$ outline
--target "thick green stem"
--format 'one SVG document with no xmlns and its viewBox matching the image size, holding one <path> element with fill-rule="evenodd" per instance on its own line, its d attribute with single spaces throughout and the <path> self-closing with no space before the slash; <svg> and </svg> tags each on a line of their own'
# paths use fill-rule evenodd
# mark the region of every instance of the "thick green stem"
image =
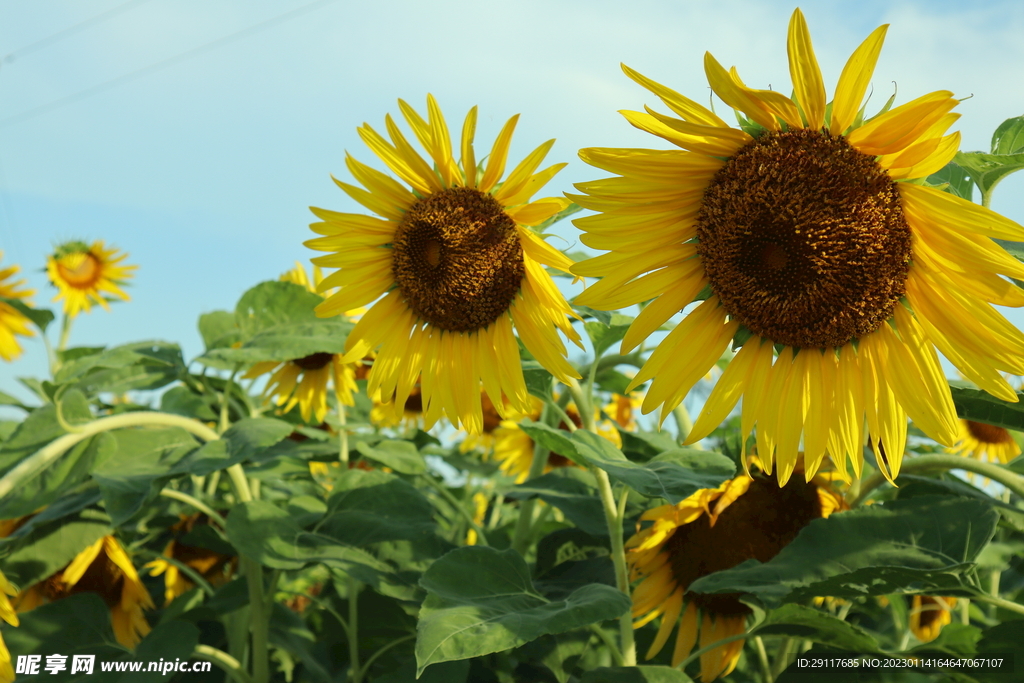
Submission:
<svg viewBox="0 0 1024 683">
<path fill-rule="evenodd" d="M 189 495 L 174 489 L 165 488 L 161 490 L 160 495 L 185 503 L 206 514 L 222 528 L 226 526 L 226 519 L 204 503 Z"/>
<path fill-rule="evenodd" d="M 240 683 L 254 683 L 252 678 L 246 673 L 242 665 L 238 660 L 227 653 L 207 645 L 199 644 L 195 648 L 193 653 L 195 657 L 212 663 L 216 665 L 227 673 Z"/>
<path fill-rule="evenodd" d="M 773 683 L 774 679 L 767 653 L 763 640 L 760 636 L 754 636 L 753 640 L 763 678 L 765 683 Z"/>
<path fill-rule="evenodd" d="M 693 427 L 693 423 L 691 417 L 682 401 L 672 412 L 675 421 L 677 426 L 678 434 L 677 439 L 679 443 L 683 443 L 689 435 Z"/>
<path fill-rule="evenodd" d="M 989 593 L 991 597 L 999 598 L 1000 596 L 1001 569 L 993 569 L 990 573 L 990 586 Z M 994 619 L 996 618 L 996 605 L 990 603 L 989 616 Z"/>
<path fill-rule="evenodd" d="M 246 578 L 249 598 L 251 646 L 251 655 L 253 683 L 268 683 L 270 679 L 269 662 L 269 645 L 268 638 L 270 611 L 265 597 L 262 567 L 256 560 L 243 556 L 240 560 L 242 571 Z M 253 498 L 245 472 L 240 464 L 235 464 L 226 469 L 234 489 L 236 500 L 241 503 L 251 502 Z"/>
<path fill-rule="evenodd" d="M 569 383 L 566 385 L 578 410 L 582 424 L 584 429 L 594 432 L 596 431 L 595 426 L 594 411 L 586 409 L 590 404 L 590 397 L 585 395 L 581 386 L 577 380 L 570 378 Z"/>
<path fill-rule="evenodd" d="M 64 313 L 62 317 L 61 329 L 58 343 L 57 352 L 58 354 L 66 349 L 68 343 L 73 320 L 73 316 Z"/>
<path fill-rule="evenodd" d="M 221 396 L 220 411 L 218 431 L 221 433 L 225 432 L 230 426 L 229 413 L 229 409 L 230 403 L 229 396 L 234 384 L 235 377 L 239 370 L 237 365 L 228 379 Z"/>
<path fill-rule="evenodd" d="M 776 678 L 786 669 L 790 662 L 790 650 L 797 639 L 790 637 L 785 637 L 782 641 L 777 652 L 772 671 L 773 678 Z M 738 638 L 736 637 L 722 639 L 716 644 L 722 644 Z M 712 648 L 714 644 L 706 648 L 702 648 L 697 654 Z M 743 634 L 744 638 L 751 634 Z"/>
<path fill-rule="evenodd" d="M 340 394 L 336 389 L 337 410 L 339 422 L 339 459 L 344 468 L 348 466 L 350 456 L 349 437 L 347 428 L 346 411 L 344 404 L 342 403 Z"/>
<path fill-rule="evenodd" d="M 348 624 L 349 628 L 347 632 L 348 638 L 350 662 L 349 666 L 352 683 L 360 683 L 362 678 L 362 670 L 360 664 L 358 642 L 358 595 L 362 585 L 350 576 L 347 583 L 347 587 L 349 606 Z"/>
<path fill-rule="evenodd" d="M 589 628 L 604 644 L 608 649 L 612 657 L 613 663 L 617 666 L 625 666 L 623 656 L 613 638 L 601 628 L 599 624 L 591 624 Z"/>
<path fill-rule="evenodd" d="M 610 537 L 611 552 L 616 575 L 617 587 L 628 597 L 630 592 L 628 571 L 623 540 L 623 520 L 619 514 L 608 474 L 599 468 L 591 468 L 596 479 Z M 621 651 L 625 666 L 635 666 L 637 662 L 631 610 L 620 616 Z"/>
<path fill-rule="evenodd" d="M 102 418 L 78 427 L 79 431 L 65 435 L 53 441 L 18 464 L 0 479 L 0 499 L 29 479 L 40 473 L 58 459 L 67 451 L 80 442 L 98 433 L 126 427 L 147 426 L 173 426 L 180 427 L 206 441 L 218 440 L 219 435 L 200 422 L 186 417 L 156 412 L 140 411 Z"/>
<path fill-rule="evenodd" d="M 933 471 L 943 471 L 961 469 L 979 474 L 1001 484 L 1018 496 L 1024 498 L 1024 478 L 1002 466 L 956 455 L 935 454 L 915 457 L 902 463 L 901 474 L 912 474 Z M 858 495 L 851 501 L 851 507 L 855 507 L 864 501 L 875 488 L 885 483 L 885 478 L 878 472 L 862 481 Z"/>
<path fill-rule="evenodd" d="M 994 595 L 978 594 L 973 598 L 979 601 L 988 603 L 997 607 L 1020 614 L 1024 615 L 1024 605 L 1019 604 Z"/>
</svg>

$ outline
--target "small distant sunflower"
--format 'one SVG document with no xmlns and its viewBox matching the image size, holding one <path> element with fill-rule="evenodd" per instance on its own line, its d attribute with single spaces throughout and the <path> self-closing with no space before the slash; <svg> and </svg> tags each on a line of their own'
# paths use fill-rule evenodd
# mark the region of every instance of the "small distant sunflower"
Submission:
<svg viewBox="0 0 1024 683">
<path fill-rule="evenodd" d="M 0 358 L 6 361 L 11 361 L 18 357 L 22 351 L 15 335 L 30 336 L 34 334 L 29 326 L 30 322 L 22 313 L 7 303 L 0 301 Z M 0 298 L 24 300 L 33 295 L 35 291 L 28 289 L 23 289 L 24 279 L 10 281 L 19 271 L 18 265 L 0 269 Z M 0 251 L 0 259 L 4 252 Z"/>
<path fill-rule="evenodd" d="M 957 599 L 953 597 L 938 597 L 914 595 L 909 616 L 911 632 L 922 642 L 927 643 L 938 637 L 942 627 L 951 623 L 951 610 L 957 605 Z"/>
<path fill-rule="evenodd" d="M 621 345 L 625 354 L 706 290 L 708 295 L 660 344 L 632 382 L 634 387 L 653 378 L 642 409 L 674 408 L 731 344 L 742 346 L 717 382 L 687 440 L 690 444 L 710 434 L 743 396 L 741 428 L 744 443 L 756 424 L 757 452 L 782 483 L 789 479 L 803 450 L 805 477 L 813 476 L 827 450 L 843 472 L 848 456 L 859 476 L 866 433 L 891 456 L 881 470 L 890 480 L 898 474 L 905 447 L 908 416 L 933 439 L 951 446 L 958 432 L 956 411 L 935 348 L 984 390 L 1013 403 L 1018 397 L 999 372 L 1024 373 L 1024 337 L 992 305 L 1023 306 L 1024 292 L 1001 276 L 1024 278 L 1024 267 L 991 239 L 1024 240 L 1024 228 L 996 213 L 921 182 L 953 159 L 960 143 L 960 133 L 944 134 L 960 115 L 950 112 L 958 102 L 949 91 L 936 91 L 864 121 L 861 105 L 888 27 L 879 27 L 857 48 L 841 74 L 833 101 L 829 103 L 803 15 L 796 9 L 789 24 L 788 55 L 795 96 L 751 88 L 708 53 L 703 63 L 711 88 L 722 101 L 747 117 L 734 129 L 709 109 L 623 66 L 625 74 L 658 96 L 675 115 L 623 111 L 628 122 L 681 148 L 676 150 L 583 149 L 584 161 L 620 176 L 581 184 L 575 202 L 600 214 L 576 220 L 586 245 L 611 252 L 575 265 L 575 275 L 604 277 L 575 300 L 580 304 L 608 310 L 652 300 L 632 324 Z"/>
<path fill-rule="evenodd" d="M 607 415 L 626 431 L 633 431 L 637 429 L 637 423 L 635 417 L 637 409 L 641 407 L 642 403 L 642 398 L 636 398 L 633 394 L 627 395 L 613 394 L 610 403 L 604 407 L 604 413 Z"/>
<path fill-rule="evenodd" d="M 305 243 L 311 248 L 332 253 L 312 260 L 320 266 L 340 268 L 321 283 L 320 289 L 339 288 L 317 310 L 319 316 L 331 316 L 356 306 L 373 304 L 348 337 L 346 358 L 357 359 L 379 348 L 368 378 L 368 393 L 401 407 L 419 380 L 421 384 L 424 421 L 428 429 L 443 416 L 472 434 L 482 431 L 481 384 L 499 410 L 527 411 L 529 401 L 513 327 L 529 352 L 560 380 L 579 376 L 565 358 L 566 350 L 557 330 L 579 345 L 579 335 L 571 328 L 572 311 L 542 265 L 568 272 L 572 262 L 530 229 L 569 206 L 565 199 L 530 200 L 565 164 L 537 170 L 554 141 L 543 143 L 503 179 L 509 146 L 518 115 L 507 121 L 482 168 L 478 169 L 473 143 L 478 112 L 474 106 L 466 117 L 459 147 L 462 159 L 455 161 L 448 127 L 434 98 L 428 94 L 426 120 L 400 99 L 401 112 L 430 159 L 426 161 L 410 144 L 389 115 L 385 120 L 390 142 L 365 124 L 357 130 L 365 143 L 407 186 L 347 156 L 345 161 L 351 173 L 366 189 L 336 181 L 343 191 L 378 217 L 312 209 L 322 221 L 310 227 L 323 236 Z"/>
<path fill-rule="evenodd" d="M 531 437 L 519 427 L 517 422 L 505 419 L 494 431 L 494 442 L 493 453 L 490 457 L 499 463 L 499 469 L 507 475 L 515 478 L 517 483 L 522 483 L 527 479 L 533 461 L 534 443 Z M 609 420 L 598 420 L 596 432 L 619 448 L 621 447 L 621 438 L 618 431 Z M 561 455 L 551 452 L 544 470 L 545 474 L 557 468 L 576 466 L 573 461 Z M 575 406 L 569 404 L 564 411 L 577 429 L 583 426 L 582 420 Z M 541 418 L 541 407 L 535 405 L 533 411 L 525 416 L 535 421 Z M 563 421 L 558 424 L 558 430 L 571 431 L 568 425 Z"/>
<path fill-rule="evenodd" d="M 15 627 L 19 626 L 19 620 L 9 598 L 16 596 L 17 592 L 0 571 L 0 619 Z M 11 665 L 11 658 L 10 653 L 0 633 L 0 683 L 10 683 L 15 679 L 14 671 Z"/>
<path fill-rule="evenodd" d="M 407 429 L 415 429 L 423 424 L 423 404 L 421 388 L 418 384 L 411 388 L 407 397 L 400 407 L 397 402 L 382 402 L 379 391 L 375 396 L 370 415 L 370 422 L 379 427 L 397 427 L 401 426 Z"/>
<path fill-rule="evenodd" d="M 59 291 L 52 301 L 64 300 L 64 313 L 72 318 L 82 312 L 90 312 L 92 305 L 96 303 L 109 310 L 108 302 L 114 297 L 128 302 L 129 297 L 121 288 L 133 275 L 136 265 L 120 265 L 128 256 L 127 252 L 119 254 L 116 248 L 105 248 L 103 241 L 96 241 L 89 245 L 80 241 L 72 241 L 59 245 L 47 261 L 47 271 L 50 281 Z"/>
<path fill-rule="evenodd" d="M 646 511 L 640 520 L 654 522 L 626 541 L 627 557 L 632 580 L 643 579 L 632 595 L 634 627 L 639 628 L 661 615 L 661 626 L 645 658 L 651 659 L 662 650 L 678 620 L 679 627 L 672 658 L 672 667 L 684 660 L 699 640 L 700 648 L 744 631 L 751 610 L 732 595 L 688 594 L 688 587 L 700 577 L 735 566 L 750 558 L 766 563 L 793 540 L 809 522 L 846 508 L 841 495 L 832 488 L 826 475 L 816 475 L 810 482 L 794 481 L 783 487 L 762 472 L 756 459 L 751 464 L 753 477 L 739 476 L 714 489 L 702 489 L 675 505 L 665 505 Z M 735 641 L 701 654 L 701 681 L 707 682 L 733 671 L 744 643 Z"/>
<path fill-rule="evenodd" d="M 45 603 L 55 601 L 73 594 L 88 592 L 97 593 L 109 607 L 115 638 L 126 648 L 134 648 L 151 629 L 143 614 L 143 609 L 153 609 L 154 605 L 134 566 L 120 543 L 111 535 L 98 540 L 77 555 L 64 569 L 25 590 L 16 597 L 17 612 L 25 612 Z"/>
<path fill-rule="evenodd" d="M 495 433 L 502 424 L 503 418 L 486 393 L 482 391 L 481 395 L 482 411 L 482 428 L 480 434 L 467 434 L 460 445 L 460 452 L 466 453 L 476 449 L 482 450 L 486 455 L 493 451 L 495 439 Z M 519 417 L 509 413 L 508 416 L 510 420 Z"/>
<path fill-rule="evenodd" d="M 237 556 L 223 554 L 206 548 L 184 544 L 177 538 L 188 533 L 199 524 L 209 524 L 209 518 L 203 514 L 196 513 L 192 515 L 181 515 L 181 520 L 171 527 L 171 532 L 177 537 L 168 542 L 163 553 L 164 557 L 179 561 L 193 569 L 213 586 L 218 587 L 226 583 L 231 577 L 237 566 L 238 560 Z M 170 604 L 173 600 L 194 587 L 192 581 L 175 565 L 163 559 L 156 559 L 143 566 L 150 570 L 150 576 L 163 575 L 165 584 L 165 606 Z"/>
<path fill-rule="evenodd" d="M 253 379 L 266 374 L 271 375 L 263 392 L 264 396 L 273 396 L 284 413 L 298 405 L 303 421 L 322 423 L 328 411 L 329 382 L 333 381 L 342 403 L 347 406 L 354 406 L 353 393 L 357 391 L 356 378 L 356 368 L 361 362 L 345 363 L 341 354 L 322 352 L 283 362 L 269 361 L 256 363 L 243 375 L 243 379 Z M 280 280 L 298 284 L 314 292 L 321 279 L 318 266 L 314 268 L 314 279 L 310 280 L 300 263 L 295 268 L 281 276 Z M 347 316 L 358 315 L 361 311 L 347 311 Z"/>
<path fill-rule="evenodd" d="M 967 420 L 960 420 L 960 431 L 956 444 L 947 450 L 952 453 L 985 461 L 1007 463 L 1021 454 L 1021 449 L 1009 431 L 1003 427 Z"/>
<path fill-rule="evenodd" d="M 489 503 L 488 496 L 484 493 L 480 491 L 473 494 L 472 501 L 474 510 L 473 519 L 474 523 L 479 526 L 484 523 Z M 466 545 L 475 545 L 479 539 L 476 529 L 472 528 L 467 531 Z"/>
</svg>

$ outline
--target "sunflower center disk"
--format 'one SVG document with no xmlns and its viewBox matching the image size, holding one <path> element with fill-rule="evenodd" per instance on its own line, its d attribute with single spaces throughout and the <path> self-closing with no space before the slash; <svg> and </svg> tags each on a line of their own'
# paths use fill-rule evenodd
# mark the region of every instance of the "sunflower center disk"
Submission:
<svg viewBox="0 0 1024 683">
<path fill-rule="evenodd" d="M 393 244 L 393 273 L 407 303 L 416 314 L 431 324 L 448 331 L 471 331 L 485 328 L 507 311 L 519 290 L 524 273 L 523 252 L 514 222 L 492 196 L 470 188 L 449 188 L 420 199 L 411 206 L 397 229 Z"/>
<path fill-rule="evenodd" d="M 904 216 L 897 186 L 873 158 L 855 150 L 845 139 L 810 129 L 779 133 L 767 132 L 740 150 L 716 175 L 705 192 L 697 226 L 698 246 L 710 284 L 729 314 L 753 332 L 777 343 L 803 348 L 838 347 L 875 330 L 888 319 L 905 291 L 911 252 L 911 231 Z"/>
<path fill-rule="evenodd" d="M 324 352 L 318 352 L 298 359 L 294 359 L 292 362 L 304 370 L 317 370 L 321 369 L 329 364 L 333 358 L 333 354 Z"/>
<path fill-rule="evenodd" d="M 1009 432 L 1004 428 L 988 424 L 971 421 L 967 421 L 966 424 L 968 430 L 971 435 L 980 442 L 986 444 L 994 444 L 1011 443 L 1013 439 Z"/>
<path fill-rule="evenodd" d="M 665 546 L 674 577 L 679 585 L 687 587 L 703 576 L 735 566 L 748 559 L 766 562 L 774 557 L 797 536 L 800 530 L 813 520 L 821 517 L 821 505 L 815 484 L 793 481 L 781 489 L 775 480 L 764 476 L 755 476 L 748 490 L 724 510 L 713 528 L 706 514 L 689 524 L 678 527 Z M 749 615 L 750 609 L 738 600 L 739 594 L 689 594 L 687 598 L 693 600 L 701 608 L 723 617 Z"/>
<path fill-rule="evenodd" d="M 84 253 L 62 258 L 58 264 L 59 273 L 66 282 L 73 287 L 80 289 L 84 289 L 92 287 L 98 279 L 101 271 L 101 265 L 98 259 L 90 253 Z"/>
</svg>

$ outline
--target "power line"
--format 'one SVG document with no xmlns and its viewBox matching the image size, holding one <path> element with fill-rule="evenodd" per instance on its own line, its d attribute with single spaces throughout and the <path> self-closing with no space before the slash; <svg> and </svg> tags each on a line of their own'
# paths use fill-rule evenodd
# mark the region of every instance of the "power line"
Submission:
<svg viewBox="0 0 1024 683">
<path fill-rule="evenodd" d="M 3 58 L 3 62 L 9 63 L 14 61 L 18 58 L 52 44 L 77 33 L 94 24 L 105 21 L 149 0 L 130 0 L 112 9 L 86 20 L 6 54 Z"/>
<path fill-rule="evenodd" d="M 42 114 L 135 80 L 240 39 L 315 10 L 337 0 L 317 0 L 303 6 L 224 37 L 191 49 L 151 65 L 109 80 L 56 100 L 36 107 L 10 117 L 0 120 L 0 128 L 33 118 Z"/>
</svg>

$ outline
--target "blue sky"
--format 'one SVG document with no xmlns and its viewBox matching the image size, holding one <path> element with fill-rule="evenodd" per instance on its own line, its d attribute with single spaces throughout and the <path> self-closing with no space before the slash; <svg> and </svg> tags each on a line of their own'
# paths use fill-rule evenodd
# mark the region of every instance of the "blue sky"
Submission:
<svg viewBox="0 0 1024 683">
<path fill-rule="evenodd" d="M 572 190 L 572 183 L 607 175 L 580 162 L 575 151 L 584 146 L 665 147 L 664 142 L 631 128 L 616 112 L 657 103 L 619 71 L 620 61 L 700 101 L 709 97 L 701 62 L 705 50 L 738 69 L 749 85 L 790 91 L 784 43 L 791 2 L 521 2 L 459 1 L 354 3 L 344 0 L 135 0 L 125 8 L 126 0 L 0 0 L 0 59 L 14 52 L 16 59 L 0 61 L 0 244 L 4 265 L 19 264 L 37 292 L 36 304 L 46 304 L 54 293 L 41 270 L 52 245 L 67 238 L 102 239 L 128 251 L 139 269 L 131 288 L 132 302 L 80 317 L 72 343 L 94 346 L 157 338 L 181 343 L 188 358 L 202 351 L 195 320 L 202 312 L 232 307 L 242 291 L 314 255 L 301 244 L 311 237 L 309 205 L 344 211 L 362 211 L 331 183 L 331 172 L 345 180 L 344 151 L 381 168 L 354 132 L 365 121 L 378 128 L 400 97 L 421 108 L 427 92 L 435 94 L 454 128 L 470 106 L 479 104 L 478 146 L 487 146 L 509 115 L 522 113 L 511 155 L 519 158 L 550 137 L 559 139 L 548 159 L 570 164 L 549 186 L 551 195 Z M 964 150 L 987 149 L 992 131 L 1004 118 L 1024 114 L 1021 69 L 1024 63 L 1024 4 L 1017 2 L 811 2 L 803 6 L 829 90 L 853 48 L 879 23 L 892 23 L 873 82 L 876 108 L 898 87 L 897 104 L 941 88 L 969 98 L 958 107 Z M 45 356 L 40 343 L 27 339 L 25 355 L 13 364 L 0 364 L 0 389 L 23 396 L 13 377 L 45 375 Z M 1024 222 L 1024 177 L 1004 181 L 992 207 Z M 113 15 L 33 51 L 18 52 L 34 42 L 114 9 Z M 51 104 L 167 60 L 172 63 L 53 108 Z M 270 25 L 205 49 L 205 45 L 269 21 Z M 566 223 L 559 232 L 575 246 L 575 228 Z M 173 59 L 201 47 L 196 57 Z"/>
</svg>

